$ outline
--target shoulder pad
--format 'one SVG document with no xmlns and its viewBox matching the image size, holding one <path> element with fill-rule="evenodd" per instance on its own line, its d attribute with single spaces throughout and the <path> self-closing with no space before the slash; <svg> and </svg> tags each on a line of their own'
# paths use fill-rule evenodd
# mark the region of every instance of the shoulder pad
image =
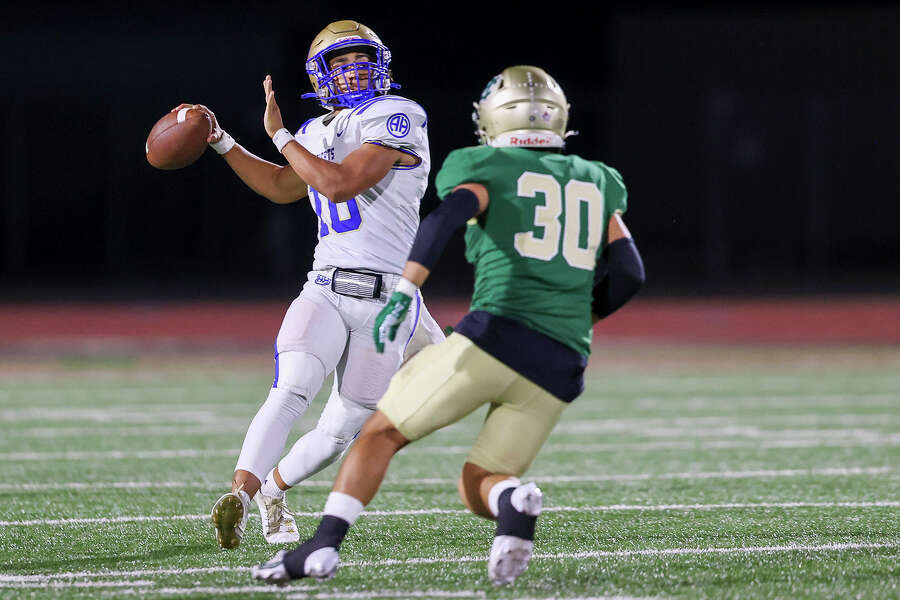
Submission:
<svg viewBox="0 0 900 600">
<path fill-rule="evenodd" d="M 396 113 L 414 114 L 422 117 L 426 117 L 426 111 L 416 102 L 400 96 L 390 95 L 385 95 L 376 97 L 359 105 L 352 110 L 351 116 L 357 116 L 364 119 L 386 117 Z"/>
</svg>

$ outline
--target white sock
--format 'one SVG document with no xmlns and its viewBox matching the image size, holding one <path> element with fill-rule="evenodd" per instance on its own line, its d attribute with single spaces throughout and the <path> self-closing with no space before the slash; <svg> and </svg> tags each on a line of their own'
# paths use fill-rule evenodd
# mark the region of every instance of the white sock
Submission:
<svg viewBox="0 0 900 600">
<path fill-rule="evenodd" d="M 283 450 L 293 423 L 304 414 L 308 406 L 308 401 L 302 396 L 280 388 L 271 388 L 266 401 L 259 409 L 248 427 L 237 464 L 236 469 L 248 471 L 261 480 L 264 476 L 276 463 Z"/>
<path fill-rule="evenodd" d="M 516 478 L 508 478 L 497 483 L 490 489 L 488 499 L 488 508 L 494 516 L 498 516 L 499 512 L 499 498 L 502 492 L 509 488 L 518 486 L 521 482 Z M 516 507 L 518 511 L 521 508 Z"/>
<path fill-rule="evenodd" d="M 327 499 L 324 510 L 324 514 L 338 517 L 346 521 L 352 526 L 364 508 L 362 502 L 350 495 L 338 492 L 331 492 Z"/>
<path fill-rule="evenodd" d="M 260 490 L 263 495 L 273 497 L 280 498 L 284 497 L 285 491 L 280 489 L 274 479 L 274 468 L 270 470 L 263 483 Z"/>
<path fill-rule="evenodd" d="M 283 481 L 290 486 L 296 485 L 336 461 L 350 442 L 340 442 L 316 428 L 308 432 L 297 441 L 288 453 L 278 464 L 279 473 Z"/>
</svg>

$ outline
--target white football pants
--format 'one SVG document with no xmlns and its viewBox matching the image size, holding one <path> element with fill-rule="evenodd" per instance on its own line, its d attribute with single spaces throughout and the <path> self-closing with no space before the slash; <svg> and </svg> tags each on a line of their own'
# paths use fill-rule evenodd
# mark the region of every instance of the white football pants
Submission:
<svg viewBox="0 0 900 600">
<path fill-rule="evenodd" d="M 383 295 L 378 299 L 361 299 L 338 295 L 331 290 L 329 271 L 311 271 L 301 293 L 288 308 L 276 341 L 276 377 L 268 396 L 249 426 L 236 468 L 249 471 L 262 482 L 283 451 L 289 433 L 295 421 L 303 415 L 328 374 L 335 373 L 332 392 L 315 429 L 303 436 L 279 464 L 279 473 L 287 484 L 293 485 L 317 472 L 338 458 L 357 434 L 387 388 L 391 377 L 404 360 L 427 345 L 444 339 L 443 332 L 428 312 L 419 293 L 394 341 L 387 343 L 383 354 L 376 353 L 373 338 L 374 321 L 395 287 L 399 275 L 384 275 Z"/>
</svg>

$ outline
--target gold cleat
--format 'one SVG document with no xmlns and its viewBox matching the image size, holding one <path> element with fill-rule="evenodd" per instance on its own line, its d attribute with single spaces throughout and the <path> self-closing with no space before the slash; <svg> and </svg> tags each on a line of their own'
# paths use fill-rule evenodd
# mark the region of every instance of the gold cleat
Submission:
<svg viewBox="0 0 900 600">
<path fill-rule="evenodd" d="M 218 499 L 211 510 L 211 520 L 216 530 L 216 541 L 222 549 L 234 549 L 238 547 L 242 539 L 249 515 L 249 505 L 238 492 L 229 492 Z"/>
</svg>

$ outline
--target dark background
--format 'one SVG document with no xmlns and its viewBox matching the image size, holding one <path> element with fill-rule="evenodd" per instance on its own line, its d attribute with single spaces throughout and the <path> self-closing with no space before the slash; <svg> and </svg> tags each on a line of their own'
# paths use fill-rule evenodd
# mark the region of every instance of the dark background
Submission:
<svg viewBox="0 0 900 600">
<path fill-rule="evenodd" d="M 475 143 L 470 107 L 489 78 L 511 64 L 541 65 L 561 83 L 571 104 L 570 128 L 580 131 L 567 150 L 619 168 L 630 192 L 627 221 L 644 256 L 648 274 L 647 295 L 748 295 L 900 292 L 900 67 L 900 10 L 896 6 L 790 5 L 664 8 L 651 3 L 575 9 L 564 2 L 539 4 L 311 3 L 286 4 L 157 4 L 151 6 L 20 4 L 0 24 L 0 160 L 3 206 L 0 216 L 0 300 L 154 297 L 283 297 L 295 294 L 312 258 L 317 223 L 307 201 L 277 207 L 247 189 L 213 150 L 182 171 L 160 172 L 147 165 L 142 147 L 153 122 L 181 101 L 208 104 L 235 139 L 267 160 L 280 160 L 262 127 L 262 77 L 271 73 L 288 129 L 319 113 L 316 104 L 298 99 L 310 86 L 303 65 L 310 40 L 330 21 L 351 17 L 372 27 L 394 53 L 393 71 L 402 93 L 428 110 L 433 178 L 450 149 Z M 428 285 L 430 292 L 462 296 L 470 292 L 470 269 L 462 257 L 462 235 L 456 234 Z M 437 204 L 431 187 L 421 206 L 423 216 Z"/>
</svg>

